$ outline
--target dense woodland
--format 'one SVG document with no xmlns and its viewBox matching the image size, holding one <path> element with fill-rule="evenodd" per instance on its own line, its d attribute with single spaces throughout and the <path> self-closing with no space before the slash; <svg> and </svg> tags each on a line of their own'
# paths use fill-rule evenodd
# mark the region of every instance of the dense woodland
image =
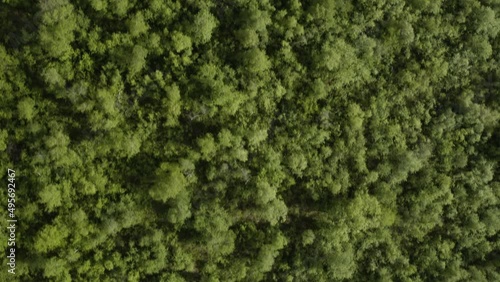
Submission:
<svg viewBox="0 0 500 282">
<path fill-rule="evenodd" d="M 16 170 L 16 210 L 19 221 L 16 275 L 8 274 L 4 254 L 0 281 L 456 281 L 500 281 L 500 0 L 318 0 L 310 1 L 288 0 L 89 0 L 2 0 L 0 6 L 0 120 L 1 220 L 7 219 L 7 168 Z M 6 247 L 7 232 L 0 233 L 0 243 Z"/>
</svg>

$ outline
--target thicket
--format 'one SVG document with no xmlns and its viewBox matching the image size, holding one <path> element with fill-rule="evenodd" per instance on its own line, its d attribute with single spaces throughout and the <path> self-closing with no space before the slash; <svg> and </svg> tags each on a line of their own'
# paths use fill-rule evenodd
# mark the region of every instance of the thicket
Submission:
<svg viewBox="0 0 500 282">
<path fill-rule="evenodd" d="M 0 270 L 1 281 L 230 281 L 500 281 L 500 84 L 500 2 L 496 0 L 429 1 L 425 0 L 317 0 L 313 1 L 219 0 L 148 1 L 130 0 L 3 0 L 0 6 L 0 169 L 5 189 L 0 189 L 1 199 L 7 198 L 7 167 L 16 170 L 19 227 L 16 276 Z M 6 201 L 1 203 L 0 218 L 6 219 Z M 8 242 L 5 228 L 0 242 Z"/>
</svg>

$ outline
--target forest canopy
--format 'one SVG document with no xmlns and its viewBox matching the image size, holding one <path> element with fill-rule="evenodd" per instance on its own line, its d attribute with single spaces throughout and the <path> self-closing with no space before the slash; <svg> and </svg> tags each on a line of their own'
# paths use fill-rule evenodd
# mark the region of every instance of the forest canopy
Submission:
<svg viewBox="0 0 500 282">
<path fill-rule="evenodd" d="M 0 4 L 0 115 L 1 219 L 8 219 L 8 169 L 16 170 L 16 274 L 8 273 L 7 258 L 4 254 L 0 281 L 468 281 L 500 281 L 500 2 L 496 0 L 431 1 L 423 0 L 316 0 L 312 1 L 224 0 L 90 0 L 2 0 Z M 3 230 L 0 239 L 7 252 L 8 231 Z"/>
</svg>

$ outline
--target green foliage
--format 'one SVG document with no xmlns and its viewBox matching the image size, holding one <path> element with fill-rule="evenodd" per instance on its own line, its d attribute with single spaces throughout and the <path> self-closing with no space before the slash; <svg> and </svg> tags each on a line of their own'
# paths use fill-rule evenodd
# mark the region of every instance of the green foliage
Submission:
<svg viewBox="0 0 500 282">
<path fill-rule="evenodd" d="M 187 36 L 180 32 L 174 31 L 172 35 L 173 46 L 175 51 L 178 52 L 180 52 L 186 49 L 187 49 L 191 48 L 192 44 L 192 42 L 191 38 Z"/>
<path fill-rule="evenodd" d="M 66 0 L 45 0 L 39 2 L 40 16 L 41 23 L 39 31 L 39 35 L 40 45 L 44 51 L 46 51 L 50 57 L 61 60 L 68 59 L 72 52 L 71 44 L 74 39 L 74 32 L 77 28 L 76 16 L 73 5 Z"/>
<path fill-rule="evenodd" d="M 148 53 L 147 49 L 139 45 L 137 45 L 133 47 L 128 63 L 129 71 L 131 75 L 134 75 L 141 71 L 145 66 L 146 62 L 146 58 Z"/>
<path fill-rule="evenodd" d="M 29 98 L 25 98 L 19 102 L 17 106 L 19 113 L 19 117 L 28 121 L 29 121 L 34 117 L 35 113 L 35 102 L 33 99 Z"/>
<path fill-rule="evenodd" d="M 154 199 L 160 201 L 165 202 L 169 199 L 174 198 L 180 193 L 184 191 L 187 185 L 187 182 L 178 165 L 171 165 L 165 164 L 157 171 L 155 181 L 153 187 L 149 191 L 150 196 Z"/>
<path fill-rule="evenodd" d="M 16 277 L 2 271 L 0 281 L 388 281 L 500 281 L 500 95 L 500 25 L 498 1 L 362 0 L 267 1 L 247 0 L 222 1 L 102 0 L 80 1 L 57 0 L 11 0 L 0 3 L 0 165 L 5 173 L 9 167 L 17 172 L 14 180 L 3 173 L 2 184 L 16 184 Z M 0 209 L 2 218 L 8 218 L 6 209 Z M 8 241 L 5 231 L 0 239 Z M 3 189 L 4 204 L 8 193 Z"/>
<path fill-rule="evenodd" d="M 69 236 L 69 230 L 65 225 L 57 224 L 52 224 L 50 225 L 45 225 L 43 229 L 39 232 L 36 235 L 33 247 L 34 247 L 36 252 L 43 254 L 56 249 L 63 247 L 66 243 L 65 239 Z"/>
<path fill-rule="evenodd" d="M 195 44 L 203 44 L 208 42 L 211 38 L 213 32 L 217 25 L 217 21 L 215 17 L 206 9 L 202 9 L 202 10 L 195 14 L 192 21 L 188 27 L 188 29 L 192 37 Z"/>
<path fill-rule="evenodd" d="M 136 37 L 147 32 L 148 28 L 147 23 L 146 23 L 144 18 L 143 13 L 139 12 L 133 16 L 128 22 L 128 25 L 130 32 L 129 32 L 131 36 Z"/>
<path fill-rule="evenodd" d="M 48 212 L 49 211 L 53 211 L 55 207 L 61 206 L 61 194 L 56 185 L 48 185 L 41 190 L 39 194 L 41 203 L 42 203 L 46 204 Z"/>
</svg>

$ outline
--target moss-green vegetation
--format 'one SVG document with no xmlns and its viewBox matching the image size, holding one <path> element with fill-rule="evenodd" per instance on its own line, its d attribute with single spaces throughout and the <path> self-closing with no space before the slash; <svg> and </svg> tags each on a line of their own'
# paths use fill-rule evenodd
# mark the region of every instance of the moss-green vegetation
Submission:
<svg viewBox="0 0 500 282">
<path fill-rule="evenodd" d="M 440 0 L 317 0 L 311 1 L 211 0 L 164 1 L 160 0 L 2 0 L 0 6 L 0 143 L 1 199 L 7 199 L 7 167 L 16 170 L 17 257 L 16 276 L 10 275 L 4 262 L 0 274 L 0 281 L 300 281 L 500 281 L 500 16 L 500 2 L 493 0 L 444 1 Z M 7 202 L 2 200 L 0 219 L 7 219 Z M 7 232 L 0 232 L 0 247 L 7 248 Z"/>
</svg>

